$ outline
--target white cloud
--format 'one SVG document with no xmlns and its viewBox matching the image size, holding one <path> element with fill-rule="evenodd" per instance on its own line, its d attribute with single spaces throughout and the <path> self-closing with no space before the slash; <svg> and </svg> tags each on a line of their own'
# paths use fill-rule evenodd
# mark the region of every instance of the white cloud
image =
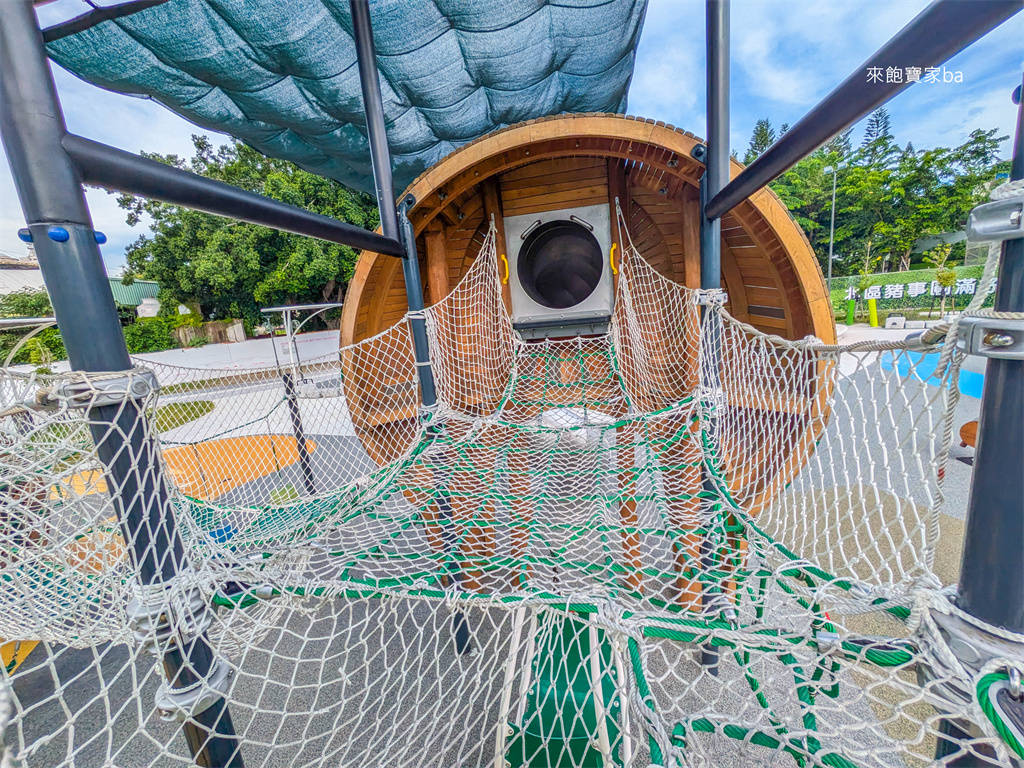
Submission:
<svg viewBox="0 0 1024 768">
<path fill-rule="evenodd" d="M 648 7 L 629 94 L 629 112 L 644 117 L 659 115 L 689 115 L 695 110 L 703 111 L 704 87 L 703 3 L 659 0 L 651 0 Z M 699 134 L 692 123 L 675 123 Z"/>
<path fill-rule="evenodd" d="M 742 155 L 756 119 L 769 116 L 776 128 L 787 122 L 792 125 L 927 6 L 927 0 L 734 0 L 732 6 L 731 141 Z M 1024 19 L 1020 14 L 954 58 L 952 62 L 971 81 L 958 90 L 926 90 L 925 83 L 911 88 L 888 105 L 898 141 L 921 147 L 955 143 L 976 128 L 1000 128 L 1000 134 L 1011 133 L 1016 115 L 1007 95 L 1020 80 L 1021 61 L 1024 56 Z M 702 136 L 704 132 L 704 3 L 652 0 L 640 45 L 629 107 L 637 114 L 674 123 Z M 685 65 L 676 65 L 677 48 L 686 48 Z"/>
</svg>

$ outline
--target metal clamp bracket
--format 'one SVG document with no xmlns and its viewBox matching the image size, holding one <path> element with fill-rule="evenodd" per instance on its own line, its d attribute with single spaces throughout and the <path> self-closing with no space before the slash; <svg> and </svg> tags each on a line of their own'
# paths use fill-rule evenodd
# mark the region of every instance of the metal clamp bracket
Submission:
<svg viewBox="0 0 1024 768">
<path fill-rule="evenodd" d="M 210 675 L 185 688 L 172 688 L 165 681 L 160 684 L 155 695 L 155 704 L 158 714 L 162 720 L 170 722 L 182 722 L 199 714 L 213 706 L 218 700 L 226 696 L 229 689 L 233 672 L 226 659 L 218 656 L 214 661 Z"/>
<path fill-rule="evenodd" d="M 109 378 L 100 378 L 81 381 L 70 381 L 60 384 L 54 391 L 54 397 L 71 401 L 72 407 L 92 407 L 117 404 L 128 398 L 138 400 L 143 399 L 159 391 L 160 387 L 154 371 L 143 368 L 134 368 L 123 375 Z"/>
<path fill-rule="evenodd" d="M 213 611 L 198 587 L 192 587 L 176 594 L 168 590 L 160 590 L 130 600 L 127 606 L 128 625 L 135 639 L 148 654 L 159 659 L 173 646 L 186 643 L 206 632 L 213 620 Z M 208 709 L 228 692 L 232 671 L 226 660 L 218 656 L 214 661 L 208 676 L 188 686 L 179 688 L 170 686 L 166 680 L 162 681 L 155 695 L 155 705 L 161 720 L 182 722 Z"/>
<path fill-rule="evenodd" d="M 829 655 L 836 654 L 842 651 L 842 640 L 838 633 L 823 630 L 819 630 L 815 633 L 814 640 L 819 654 L 824 655 Z"/>
<path fill-rule="evenodd" d="M 966 228 L 968 240 L 972 242 L 997 242 L 1024 237 L 1024 225 L 1021 220 L 1024 215 L 1024 198 L 1018 197 L 986 203 L 975 207 L 970 214 Z"/>
<path fill-rule="evenodd" d="M 160 386 L 155 373 L 149 369 L 138 367 L 119 374 L 90 375 L 81 373 L 62 381 L 58 380 L 51 386 L 29 386 L 20 395 L 18 405 L 33 411 L 53 411 L 63 403 L 72 408 L 89 408 L 120 403 L 127 399 L 142 400 L 159 391 Z"/>
<path fill-rule="evenodd" d="M 963 667 L 972 674 L 980 672 L 983 666 L 992 659 L 1003 658 L 1024 660 L 1024 636 L 1013 633 L 990 631 L 984 626 L 954 613 L 947 613 L 933 609 L 929 612 L 939 631 L 940 641 Z M 922 661 L 917 664 L 918 680 L 923 685 L 928 685 L 933 692 L 950 702 L 950 712 L 954 712 L 970 703 L 974 693 L 966 685 L 967 681 L 950 677 L 947 669 L 942 665 L 936 668 Z"/>
<path fill-rule="evenodd" d="M 958 329 L 957 348 L 967 354 L 993 358 L 1024 360 L 1024 319 L 1015 320 L 981 317 L 966 317 L 959 320 Z"/>
<path fill-rule="evenodd" d="M 183 600 L 170 601 L 168 592 L 163 593 L 163 601 L 145 602 L 139 598 L 132 598 L 127 605 L 127 623 L 136 641 L 152 656 L 161 658 L 170 645 L 178 644 L 180 636 L 187 642 L 205 632 L 213 622 L 213 612 L 199 589 L 194 587 L 183 594 Z M 170 616 L 172 612 L 176 621 L 172 622 Z"/>
</svg>

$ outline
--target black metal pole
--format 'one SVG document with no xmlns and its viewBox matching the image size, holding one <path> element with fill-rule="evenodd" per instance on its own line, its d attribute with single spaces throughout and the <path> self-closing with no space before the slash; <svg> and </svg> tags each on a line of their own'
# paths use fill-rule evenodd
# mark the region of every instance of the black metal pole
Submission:
<svg viewBox="0 0 1024 768">
<path fill-rule="evenodd" d="M 708 199 L 712 199 L 729 183 L 730 175 L 729 133 L 730 129 L 729 94 L 730 60 L 729 33 L 730 13 L 729 0 L 707 0 L 706 8 L 707 60 L 707 143 L 705 193 Z M 721 225 L 718 217 L 704 216 L 701 222 L 701 288 L 706 290 L 721 288 Z"/>
<path fill-rule="evenodd" d="M 415 360 L 419 376 L 422 401 L 425 408 L 430 409 L 437 403 L 423 314 L 424 301 L 414 234 L 406 214 L 413 201 L 403 201 L 401 227 L 395 204 L 396 200 L 390 154 L 387 138 L 368 0 L 350 0 L 353 23 L 353 34 L 356 48 L 375 186 L 383 235 L 391 240 L 401 240 L 403 244 L 403 268 L 414 348 Z"/>
<path fill-rule="evenodd" d="M 126 372 L 131 365 L 78 173 L 60 144 L 66 130 L 31 0 L 11 0 L 0 5 L 0 132 L 54 311 L 73 368 L 89 372 Z M 139 403 L 127 397 L 122 403 L 92 407 L 89 412 L 90 426 L 119 517 L 123 537 L 128 543 L 142 585 L 155 587 L 172 579 L 185 564 L 184 547 L 175 525 L 166 485 Z M 226 701 L 219 697 L 216 704 L 184 723 L 185 732 L 199 766 L 243 766 Z M 210 674 L 214 655 L 203 635 L 189 642 L 181 641 L 162 659 L 169 683 L 174 687 L 185 686 Z"/>
<path fill-rule="evenodd" d="M 406 213 L 414 202 L 410 194 L 398 207 L 401 236 L 406 248 L 406 256 L 403 260 L 403 271 L 410 315 L 409 319 L 413 340 L 419 378 L 422 402 L 425 408 L 433 408 L 436 404 L 436 388 L 429 356 L 429 350 L 425 319 L 423 315 L 424 301 L 413 227 Z"/>
<path fill-rule="evenodd" d="M 705 212 L 711 218 L 718 218 L 783 173 L 824 143 L 909 86 L 910 82 L 889 83 L 885 75 L 887 67 L 896 67 L 901 71 L 910 62 L 923 69 L 940 65 L 1018 12 L 1024 4 L 1024 0 L 935 0 L 843 82 L 721 191 L 711 196 Z M 881 81 L 869 80 L 869 69 L 882 72 Z"/>
<path fill-rule="evenodd" d="M 297 442 L 297 447 L 300 465 L 304 479 L 304 484 L 308 493 L 315 494 L 315 483 L 303 426 L 299 409 L 293 375 L 291 371 L 284 371 L 282 375 L 285 393 L 294 434 Z"/>
<path fill-rule="evenodd" d="M 353 34 L 356 50 L 362 92 L 376 196 L 380 210 L 381 231 L 385 237 L 398 240 L 400 235 L 395 205 L 396 201 L 390 153 L 387 138 L 371 18 L 368 0 L 350 0 L 353 25 Z"/>
<path fill-rule="evenodd" d="M 991 358 L 987 361 L 970 500 L 968 508 L 958 602 L 962 609 L 987 623 L 1024 634 L 1024 361 Z M 1024 312 L 1024 238 L 1006 240 L 1002 246 L 995 310 L 1007 312 Z M 1023 98 L 1019 107 L 1010 178 L 1015 181 L 1024 178 L 1024 102 Z"/>
<path fill-rule="evenodd" d="M 104 7 L 95 7 L 90 11 L 66 21 L 47 28 L 42 31 L 44 42 L 49 43 L 92 28 L 106 21 L 122 18 L 158 5 L 162 4 L 168 0 L 135 0 L 117 5 Z"/>
<path fill-rule="evenodd" d="M 238 220 L 397 257 L 404 256 L 404 249 L 395 236 L 385 237 L 357 226 L 291 205 L 156 161 L 71 134 L 65 134 L 60 143 L 74 162 L 83 182 L 110 190 L 124 192 Z"/>
<path fill-rule="evenodd" d="M 957 604 L 964 611 L 989 624 L 1017 633 L 1024 633 L 1024 360 L 989 358 L 986 365 L 971 489 L 968 508 Z M 994 306 L 997 311 L 1024 312 L 1024 238 L 1003 241 L 1000 257 L 999 280 Z M 962 741 L 971 738 L 955 719 L 942 719 L 939 730 L 946 737 L 938 740 L 936 758 L 950 757 L 960 751 Z M 1019 105 L 1010 176 L 1011 181 L 1024 178 L 1024 101 L 1023 97 Z M 961 755 L 948 762 L 950 766 L 995 765 L 971 755 Z"/>
<path fill-rule="evenodd" d="M 701 183 L 701 207 L 728 183 L 730 174 L 729 130 L 730 124 L 729 82 L 730 78 L 730 0 L 706 0 L 706 94 L 707 134 L 706 171 Z M 721 220 L 702 215 L 700 225 L 700 257 L 701 287 L 704 291 L 721 289 Z M 708 354 L 704 355 L 701 377 L 702 385 L 707 391 L 720 388 L 717 351 L 719 334 L 717 327 L 707 324 L 705 330 Z M 701 648 L 701 662 L 713 676 L 718 674 L 718 652 L 709 644 Z M 701 545 L 703 571 L 713 569 L 714 543 L 706 536 Z M 718 598 L 705 587 L 701 597 L 704 608 L 710 608 Z M 709 472 L 704 471 L 704 490 L 714 490 L 714 484 Z"/>
<path fill-rule="evenodd" d="M 424 311 L 424 299 L 414 230 L 407 214 L 415 201 L 410 194 L 396 207 L 390 153 L 387 140 L 368 0 L 350 0 L 353 22 L 353 32 L 356 46 L 375 184 L 383 235 L 401 240 L 404 246 L 403 270 L 411 330 L 422 404 L 428 412 L 436 406 L 436 390 L 430 358 Z M 470 649 L 469 624 L 462 612 L 453 613 L 453 632 L 458 654 L 468 653 Z M 443 517 L 451 518 L 451 505 L 441 472 L 435 479 L 440 487 L 440 508 Z M 456 583 L 460 574 L 455 574 Z"/>
</svg>

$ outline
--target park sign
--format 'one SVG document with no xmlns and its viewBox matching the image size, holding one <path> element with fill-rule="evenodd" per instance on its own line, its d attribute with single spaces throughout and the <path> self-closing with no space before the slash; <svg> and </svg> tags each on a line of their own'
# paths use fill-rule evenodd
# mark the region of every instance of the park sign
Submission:
<svg viewBox="0 0 1024 768">
<path fill-rule="evenodd" d="M 973 296 L 978 290 L 978 278 L 957 278 L 955 285 L 943 287 L 937 279 L 929 282 L 919 281 L 908 283 L 893 283 L 885 285 L 871 285 L 862 290 L 852 286 L 847 288 L 846 295 L 846 300 L 854 300 L 860 298 L 867 300 L 895 300 L 925 296 L 935 297 L 960 295 Z M 987 290 L 989 294 L 994 294 L 997 282 L 993 280 Z"/>
<path fill-rule="evenodd" d="M 889 310 L 912 309 L 925 309 L 938 304 L 944 295 L 958 307 L 964 306 L 979 293 L 985 293 L 985 306 L 991 306 L 994 298 L 995 280 L 990 287 L 982 284 L 984 266 L 979 264 L 953 267 L 957 277 L 953 285 L 945 288 L 938 281 L 937 269 L 930 269 L 857 275 L 832 279 L 830 298 L 836 314 L 845 312 L 847 302 L 851 300 L 875 300 L 879 308 Z"/>
</svg>

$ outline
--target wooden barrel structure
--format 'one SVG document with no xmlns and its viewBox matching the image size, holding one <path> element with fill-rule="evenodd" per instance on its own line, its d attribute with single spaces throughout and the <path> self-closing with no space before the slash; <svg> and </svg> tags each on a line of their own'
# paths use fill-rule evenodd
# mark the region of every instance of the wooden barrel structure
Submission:
<svg viewBox="0 0 1024 768">
<path fill-rule="evenodd" d="M 461 279 L 476 257 L 492 214 L 498 223 L 499 251 L 503 251 L 502 216 L 609 202 L 619 196 L 635 245 L 647 261 L 666 277 L 690 287 L 699 287 L 699 181 L 705 167 L 690 154 L 703 141 L 692 134 L 660 122 L 609 114 L 574 114 L 534 120 L 493 132 L 456 150 L 417 178 L 406 191 L 417 199 L 409 215 L 417 235 L 427 304 L 440 300 Z M 820 268 L 805 236 L 775 194 L 765 188 L 722 217 L 722 282 L 729 295 L 729 314 L 766 332 L 795 340 L 812 334 L 830 344 L 835 341 L 835 326 Z M 392 257 L 365 252 L 361 256 L 346 298 L 341 327 L 341 344 L 346 345 L 374 336 L 399 320 L 407 309 L 400 261 Z M 734 177 L 744 166 L 733 160 L 731 172 Z"/>
<path fill-rule="evenodd" d="M 618 211 L 640 256 L 663 277 L 688 288 L 700 288 L 700 179 L 704 173 L 700 138 L 663 123 L 610 114 L 577 114 L 540 119 L 499 130 L 458 149 L 417 178 L 406 192 L 416 199 L 411 212 L 426 300 L 433 305 L 448 296 L 478 258 L 493 219 L 505 309 L 517 318 L 508 277 L 514 249 L 525 250 L 530 230 L 540 230 L 544 216 L 566 221 L 583 211 L 612 224 L 605 246 L 605 264 L 622 245 Z M 736 502 L 753 515 L 772 502 L 805 463 L 824 424 L 824 395 L 831 387 L 826 364 L 785 347 L 779 355 L 761 350 L 755 388 L 738 381 L 729 387 L 719 431 L 719 465 Z M 725 215 L 722 221 L 722 284 L 731 316 L 765 333 L 793 340 L 812 335 L 834 344 L 835 325 L 823 277 L 810 244 L 779 199 L 766 188 Z M 650 350 L 644 370 L 656 372 L 644 385 L 655 392 L 649 401 L 632 386 L 633 404 L 654 412 L 696 391 L 699 317 L 694 304 L 684 317 L 654 311 L 638 342 L 624 342 L 617 376 L 609 357 L 595 356 L 585 372 L 571 342 L 546 344 L 518 353 L 516 389 L 549 374 L 560 380 L 558 402 L 527 392 L 519 404 L 505 405 L 506 418 L 514 422 L 539 416 L 542 408 L 588 402 L 601 409 L 610 389 L 631 388 L 626 367 L 633 343 Z M 698 611 L 703 587 L 693 571 L 705 544 L 700 526 L 701 458 L 693 412 L 685 408 L 659 419 L 646 430 L 661 474 L 674 557 L 675 587 L 680 605 Z M 500 463 L 498 446 L 474 443 L 471 472 L 454 461 L 441 493 L 429 466 L 417 466 L 402 493 L 430 521 L 439 520 L 438 493 L 443 494 L 454 522 L 467 521 L 459 556 L 467 589 L 478 590 L 483 565 L 494 552 L 494 504 L 486 492 Z M 394 350 L 405 362 L 387 381 L 365 379 L 356 364 L 344 365 L 350 413 L 363 446 L 379 464 L 392 460 L 415 437 L 417 413 L 409 350 Z M 406 313 L 407 299 L 400 260 L 364 251 L 345 299 L 341 328 L 342 348 L 386 333 Z M 643 560 L 635 498 L 637 470 L 631 427 L 617 429 L 615 459 L 621 504 L 623 587 L 642 593 Z M 513 560 L 523 553 L 526 529 L 533 518 L 528 477 L 545 462 L 524 447 L 512 452 L 507 469 L 512 496 Z M 459 377 L 469 380 L 492 364 L 480 351 L 491 334 L 471 307 L 449 324 L 456 327 L 478 324 L 456 349 Z M 735 536 L 714 557 L 723 571 L 734 571 L 744 560 L 746 541 Z M 448 405 L 468 415 L 494 412 L 485 393 Z M 624 401 L 607 412 L 617 420 L 626 416 Z M 439 552 L 439 529 L 426 531 Z M 605 383 L 584 393 L 583 381 Z M 733 161 L 730 173 L 737 175 L 743 166 Z M 503 369 L 489 380 L 508 380 Z M 736 585 L 726 579 L 725 591 L 731 595 Z M 743 356 L 744 340 L 731 353 Z M 741 360 L 739 378 L 750 376 Z"/>
<path fill-rule="evenodd" d="M 699 288 L 699 181 L 706 167 L 693 156 L 703 141 L 692 134 L 661 122 L 611 114 L 571 114 L 530 121 L 501 129 L 461 147 L 420 175 L 406 191 L 417 201 L 409 213 L 415 232 L 427 305 L 438 302 L 454 288 L 476 260 L 492 218 L 496 221 L 498 254 L 506 252 L 503 221 L 507 217 L 585 206 L 610 205 L 612 222 L 617 198 L 637 250 L 661 275 L 688 287 Z M 722 221 L 722 286 L 728 294 L 727 309 L 732 316 L 767 333 L 795 340 L 812 334 L 828 343 L 835 343 L 835 325 L 821 270 L 807 239 L 776 195 L 765 188 L 726 214 Z M 345 300 L 341 325 L 342 347 L 379 335 L 402 318 L 407 306 L 401 262 L 395 257 L 365 252 L 360 257 Z M 359 391 L 358 381 L 349 390 L 350 408 L 359 434 L 370 455 L 380 462 L 394 457 L 384 445 L 401 421 L 407 430 L 415 417 L 410 400 L 400 408 L 385 408 L 387 424 L 375 410 L 378 397 Z M 733 160 L 731 172 L 734 177 L 744 166 Z M 504 300 L 511 303 L 506 285 Z"/>
</svg>

